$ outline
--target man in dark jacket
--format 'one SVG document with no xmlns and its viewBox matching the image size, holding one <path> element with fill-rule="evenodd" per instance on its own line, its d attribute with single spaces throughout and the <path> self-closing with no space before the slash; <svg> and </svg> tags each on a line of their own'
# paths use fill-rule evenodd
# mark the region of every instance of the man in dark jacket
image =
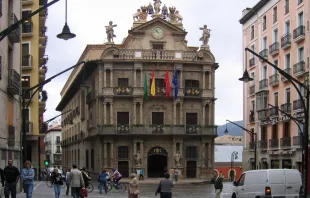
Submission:
<svg viewBox="0 0 310 198">
<path fill-rule="evenodd" d="M 215 180 L 214 184 L 215 192 L 216 195 L 215 196 L 216 198 L 220 198 L 220 195 L 222 191 L 223 187 L 223 175 L 224 174 L 220 173 Z"/>
<path fill-rule="evenodd" d="M 20 173 L 17 167 L 13 166 L 13 162 L 12 160 L 8 160 L 8 166 L 6 166 L 4 170 L 5 182 L 5 197 L 8 198 L 9 198 L 9 194 L 11 193 L 11 197 L 14 198 L 16 198 L 16 186 L 20 176 Z"/>
</svg>

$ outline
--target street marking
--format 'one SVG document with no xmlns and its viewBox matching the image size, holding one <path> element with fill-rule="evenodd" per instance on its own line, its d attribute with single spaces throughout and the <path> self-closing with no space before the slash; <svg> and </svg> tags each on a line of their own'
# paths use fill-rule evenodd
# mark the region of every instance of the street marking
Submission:
<svg viewBox="0 0 310 198">
<path fill-rule="evenodd" d="M 34 187 L 33 191 L 35 191 L 38 186 L 39 186 L 42 181 L 41 181 Z"/>
</svg>

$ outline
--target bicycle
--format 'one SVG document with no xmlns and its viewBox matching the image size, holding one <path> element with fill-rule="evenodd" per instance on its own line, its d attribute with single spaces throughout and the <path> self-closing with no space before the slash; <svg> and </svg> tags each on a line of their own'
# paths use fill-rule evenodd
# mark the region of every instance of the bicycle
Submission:
<svg viewBox="0 0 310 198">
<path fill-rule="evenodd" d="M 92 183 L 89 183 L 87 187 L 86 188 L 88 193 L 91 193 L 92 192 L 94 188 Z"/>
<path fill-rule="evenodd" d="M 109 192 L 111 191 L 113 187 L 120 192 L 125 192 L 127 188 L 125 184 L 123 183 L 119 183 L 117 187 L 117 183 L 116 185 L 114 182 L 115 181 L 107 180 L 107 191 Z"/>
</svg>

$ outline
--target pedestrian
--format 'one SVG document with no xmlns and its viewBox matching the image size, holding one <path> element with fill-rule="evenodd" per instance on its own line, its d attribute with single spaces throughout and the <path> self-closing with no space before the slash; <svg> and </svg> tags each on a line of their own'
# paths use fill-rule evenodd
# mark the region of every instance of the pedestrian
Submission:
<svg viewBox="0 0 310 198">
<path fill-rule="evenodd" d="M 224 174 L 220 173 L 219 174 L 215 180 L 214 184 L 215 192 L 215 198 L 220 198 L 221 193 L 223 188 L 223 175 Z"/>
<path fill-rule="evenodd" d="M 21 175 L 21 179 L 23 183 L 23 187 L 24 191 L 26 194 L 26 198 L 32 198 L 32 194 L 34 186 L 34 180 L 35 174 L 34 169 L 31 168 L 31 162 L 27 160 L 24 164 L 25 169 L 24 167 L 22 170 Z"/>
<path fill-rule="evenodd" d="M 102 193 L 102 187 L 104 187 L 104 190 L 107 195 L 107 177 L 108 175 L 105 169 L 103 169 L 101 173 L 98 175 L 97 179 L 99 183 L 99 191 L 101 195 Z"/>
<path fill-rule="evenodd" d="M 164 180 L 161 180 L 159 184 L 156 192 L 155 193 L 155 197 L 159 192 L 160 194 L 160 198 L 172 198 L 172 191 L 173 183 L 170 179 L 170 175 L 169 173 L 165 173 L 164 176 Z"/>
<path fill-rule="evenodd" d="M 17 183 L 19 179 L 20 175 L 19 169 L 17 167 L 13 166 L 13 160 L 9 159 L 8 162 L 8 166 L 6 166 L 4 170 L 5 182 L 5 198 L 9 198 L 10 193 L 11 194 L 11 198 L 16 198 L 16 189 Z"/>
<path fill-rule="evenodd" d="M 144 180 L 144 170 L 142 169 L 140 169 L 140 174 L 139 181 L 140 179 Z"/>
<path fill-rule="evenodd" d="M 67 189 L 66 190 L 66 195 L 68 196 L 69 195 L 70 183 L 70 173 L 71 169 L 68 169 L 66 173 L 66 185 Z M 72 195 L 72 190 L 71 192 L 71 197 Z"/>
<path fill-rule="evenodd" d="M 80 190 L 85 187 L 84 182 L 84 180 L 81 172 L 78 170 L 76 165 L 72 165 L 72 169 L 70 173 L 70 180 L 71 190 L 74 198 L 79 198 L 80 196 Z"/>
<path fill-rule="evenodd" d="M 129 183 L 128 194 L 128 198 L 138 198 L 139 193 L 140 195 L 139 184 L 138 179 L 137 179 L 135 174 L 133 172 L 130 176 L 130 180 L 131 179 Z"/>
<path fill-rule="evenodd" d="M 179 173 L 179 169 L 177 168 L 174 169 L 174 174 L 175 182 L 178 182 Z"/>
<path fill-rule="evenodd" d="M 86 169 L 84 166 L 82 169 L 81 167 L 81 171 L 83 178 L 85 187 L 86 189 L 89 185 L 89 181 L 91 180 L 91 177 L 89 177 L 86 171 Z"/>
<path fill-rule="evenodd" d="M 54 185 L 54 188 L 55 198 L 59 198 L 61 193 L 61 187 L 63 184 L 62 178 L 61 177 L 61 173 L 60 175 L 59 170 L 58 168 L 54 168 L 52 175 L 51 174 L 52 180 L 51 180 L 53 187 Z"/>
</svg>

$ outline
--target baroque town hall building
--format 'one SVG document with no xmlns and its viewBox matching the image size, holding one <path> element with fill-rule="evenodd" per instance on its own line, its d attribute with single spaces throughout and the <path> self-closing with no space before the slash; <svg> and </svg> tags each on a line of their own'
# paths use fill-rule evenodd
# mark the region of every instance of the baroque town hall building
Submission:
<svg viewBox="0 0 310 198">
<path fill-rule="evenodd" d="M 169 8 L 169 19 L 165 19 L 164 14 L 155 9 L 151 20 L 147 20 L 148 8 L 144 6 L 134 16 L 135 20 L 132 28 L 122 44 L 114 44 L 113 39 L 115 25 L 111 22 L 107 29 L 108 42 L 104 44 L 88 45 L 81 56 L 79 62 L 87 61 L 73 70 L 61 93 L 62 98 L 56 109 L 66 114 L 62 115 L 62 163 L 65 168 L 76 164 L 80 167 L 86 167 L 92 173 L 96 174 L 103 168 L 118 168 L 124 178 L 138 169 L 143 169 L 146 178 L 163 176 L 164 169 L 178 167 L 184 178 L 210 179 L 213 175 L 214 165 L 214 139 L 217 134 L 217 129 L 214 124 L 215 94 L 214 88 L 215 76 L 215 71 L 218 67 L 208 45 L 210 31 L 205 24 L 203 28 L 202 47 L 189 47 L 185 39 L 186 33 L 183 28 L 182 19 L 173 6 Z"/>
</svg>

